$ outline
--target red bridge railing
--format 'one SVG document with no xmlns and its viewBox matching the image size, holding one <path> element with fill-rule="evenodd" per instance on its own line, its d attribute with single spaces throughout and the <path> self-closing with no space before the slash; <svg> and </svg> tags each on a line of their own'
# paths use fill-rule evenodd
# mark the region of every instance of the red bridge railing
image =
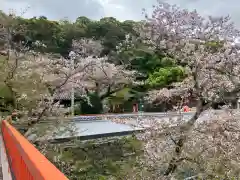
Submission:
<svg viewBox="0 0 240 180">
<path fill-rule="evenodd" d="M 13 179 L 18 180 L 68 180 L 68 178 L 61 172 L 42 154 L 23 136 L 12 126 L 8 122 L 4 120 L 2 123 L 2 134 L 5 147 L 9 162 L 9 164 L 13 178 Z"/>
</svg>

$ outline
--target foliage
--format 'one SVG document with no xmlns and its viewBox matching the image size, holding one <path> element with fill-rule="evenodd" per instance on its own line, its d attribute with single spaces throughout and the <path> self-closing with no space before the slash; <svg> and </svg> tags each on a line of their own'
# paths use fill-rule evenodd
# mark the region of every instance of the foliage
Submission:
<svg viewBox="0 0 240 180">
<path fill-rule="evenodd" d="M 144 84 L 132 87 L 136 90 L 145 91 L 150 88 L 157 87 L 167 86 L 169 82 L 175 81 L 177 79 L 171 76 L 176 76 L 175 72 L 180 72 L 177 75 L 181 80 L 181 71 L 175 71 L 177 68 L 168 68 L 178 66 L 175 62 L 169 58 L 164 59 L 165 55 L 149 50 L 148 45 L 141 42 L 136 42 L 134 48 L 126 49 L 126 47 L 121 47 L 125 49 L 121 53 L 117 53 L 117 48 L 121 42 L 123 46 L 125 46 L 126 36 L 138 37 L 139 33 L 136 31 L 135 26 L 141 23 L 128 20 L 128 21 L 121 22 L 111 17 L 107 18 L 103 18 L 98 21 L 91 20 L 86 17 L 78 17 L 75 22 L 71 22 L 66 19 L 59 21 L 52 21 L 43 16 L 40 17 L 34 17 L 29 19 L 25 19 L 21 17 L 17 17 L 13 18 L 14 22 L 14 33 L 13 40 L 16 42 L 24 41 L 27 48 L 41 53 L 55 53 L 63 55 L 67 60 L 68 58 L 69 52 L 78 46 L 83 43 L 88 45 L 87 49 L 94 44 L 94 41 L 98 40 L 98 44 L 103 45 L 95 47 L 95 52 L 98 48 L 97 56 L 103 57 L 103 56 L 108 55 L 108 61 L 113 64 L 121 65 L 125 68 L 130 66 L 130 70 L 135 70 L 141 72 L 135 77 L 139 80 L 143 80 Z M 91 106 L 83 100 L 83 106 L 87 108 L 87 111 L 91 110 Z M 100 113 L 102 109 L 100 104 L 99 108 L 95 108 L 94 112 Z M 36 46 L 34 42 L 40 42 L 45 46 Z M 91 93 L 96 94 L 100 94 L 95 92 L 90 92 L 89 97 Z M 91 44 L 88 39 L 93 39 Z M 96 55 L 88 52 L 88 55 Z M 101 99 L 106 96 L 99 97 Z M 109 93 L 105 96 L 111 95 Z M 162 78 L 163 81 L 159 82 Z M 93 101 L 92 104 L 96 104 Z M 169 70 L 170 72 L 165 72 Z"/>
<path fill-rule="evenodd" d="M 154 8 L 152 16 L 146 16 L 146 21 L 143 21 L 139 31 L 141 39 L 150 46 L 153 51 L 160 51 L 173 57 L 182 64 L 185 64 L 185 70 L 187 77 L 181 82 L 172 84 L 172 89 L 165 89 L 149 92 L 149 100 L 155 101 L 156 99 L 161 102 L 174 99 L 177 95 L 180 97 L 179 108 L 194 94 L 196 101 L 196 112 L 189 118 L 176 117 L 178 118 L 147 119 L 141 118 L 139 126 L 147 127 L 147 131 L 138 137 L 144 142 L 145 152 L 145 159 L 142 163 L 151 171 L 151 179 L 178 179 L 187 178 L 179 176 L 179 172 L 185 172 L 190 170 L 193 178 L 214 179 L 221 177 L 225 179 L 239 178 L 239 163 L 236 153 L 239 146 L 235 143 L 239 141 L 238 130 L 234 129 L 239 125 L 239 117 L 237 111 L 225 110 L 214 112 L 208 110 L 212 104 L 222 102 L 228 103 L 239 97 L 239 48 L 234 42 L 240 33 L 234 26 L 229 17 L 202 17 L 195 11 L 187 11 L 160 1 Z"/>
<path fill-rule="evenodd" d="M 141 144 L 136 138 L 132 137 L 122 137 L 124 138 L 109 139 L 105 139 L 91 140 L 84 142 L 82 142 L 76 146 L 76 144 L 74 143 L 76 147 L 70 148 L 64 148 L 64 144 L 60 146 L 62 147 L 61 154 L 52 152 L 48 152 L 47 157 L 51 160 L 57 165 L 59 169 L 62 169 L 71 180 L 86 180 L 90 179 L 94 180 L 103 179 L 124 179 L 129 172 L 133 167 L 137 165 L 137 157 L 141 155 Z"/>
<path fill-rule="evenodd" d="M 171 67 L 159 68 L 159 70 L 154 72 L 151 74 L 150 74 L 148 79 L 147 80 L 148 84 L 152 87 L 163 87 L 170 84 L 174 82 L 181 82 L 183 79 L 185 75 L 184 73 L 184 69 L 182 67 L 176 66 L 175 67 Z"/>
<path fill-rule="evenodd" d="M 153 49 L 149 48 L 149 45 L 145 43 L 137 37 L 132 37 L 127 35 L 125 41 L 117 47 L 118 51 L 118 56 L 119 60 L 125 59 L 118 63 L 123 63 L 129 69 L 133 69 L 139 71 L 139 75 L 135 78 L 144 81 L 145 89 L 143 86 L 144 91 L 148 90 L 152 88 L 161 88 L 165 87 L 174 82 L 178 82 L 183 80 L 186 76 L 184 66 L 175 59 L 170 56 L 163 53 L 163 51 L 157 49 Z"/>
<path fill-rule="evenodd" d="M 102 112 L 103 108 L 102 101 L 106 98 L 128 86 L 132 86 L 139 81 L 134 81 L 137 71 L 130 70 L 126 70 L 123 65 L 116 65 L 109 62 L 107 57 L 98 58 L 95 66 L 91 66 L 91 69 L 86 69 L 85 73 L 89 74 L 89 76 L 85 74 L 83 78 L 79 82 L 79 84 L 84 84 L 86 85 L 84 89 L 87 96 L 88 96 L 88 100 L 82 100 L 81 105 L 82 113 L 91 114 L 97 114 Z M 80 53 L 84 51 L 85 56 L 87 54 L 91 55 L 95 57 L 99 57 L 101 51 L 101 45 L 95 41 L 87 40 L 83 40 L 79 41 L 74 41 L 73 50 L 78 55 L 83 55 Z M 92 51 L 85 51 L 88 49 L 92 49 Z"/>
<path fill-rule="evenodd" d="M 95 92 L 89 92 L 88 95 L 89 100 L 90 104 L 89 104 L 87 100 L 82 101 L 80 104 L 79 109 L 81 109 L 81 114 L 98 114 L 102 113 L 103 109 L 103 106 L 102 101 L 98 94 Z"/>
<path fill-rule="evenodd" d="M 6 24 L 1 28 L 2 42 L 5 42 L 3 48 L 6 53 L 6 57 L 2 62 L 0 76 L 0 86 L 8 90 L 12 102 L 12 108 L 8 111 L 17 110 L 21 115 L 23 120 L 28 122 L 25 135 L 27 136 L 32 134 L 34 129 L 34 125 L 38 124 L 41 120 L 54 119 L 60 119 L 65 120 L 64 115 L 67 110 L 62 108 L 56 100 L 59 95 L 69 94 L 69 90 L 73 87 L 83 99 L 89 100 L 89 93 L 94 92 L 100 97 L 103 98 L 123 87 L 128 84 L 131 84 L 134 78 L 134 72 L 125 70 L 122 66 L 117 66 L 107 61 L 107 57 L 97 58 L 100 56 L 93 56 L 95 52 L 99 53 L 99 46 L 94 46 L 94 44 L 98 45 L 98 42 L 83 39 L 80 41 L 74 41 L 73 48 L 75 52 L 72 57 L 74 61 L 74 70 L 69 59 L 63 58 L 55 54 L 44 53 L 45 51 L 36 52 L 32 50 L 49 48 L 39 40 L 31 43 L 32 48 L 30 48 L 27 41 L 17 40 L 14 34 L 20 34 L 25 31 L 15 24 L 19 19 L 13 15 L 6 19 L 2 20 L 2 24 Z M 43 23 L 47 23 L 46 18 L 39 18 Z M 35 19 L 29 24 L 35 26 Z M 4 98 L 5 100 L 5 106 L 7 98 L 5 93 Z M 39 39 L 46 43 L 44 39 Z"/>
<path fill-rule="evenodd" d="M 32 42 L 40 41 L 48 47 L 43 52 L 48 52 L 59 53 L 65 57 L 66 57 L 71 50 L 72 42 L 73 38 L 78 40 L 84 37 L 87 38 L 94 38 L 98 40 L 102 40 L 104 48 L 101 55 L 107 55 L 111 51 L 115 49 L 116 45 L 120 42 L 125 39 L 125 34 L 130 32 L 134 33 L 133 27 L 135 23 L 132 21 L 120 22 L 114 18 L 111 17 L 107 18 L 103 18 L 98 21 L 91 20 L 86 17 L 78 17 L 75 22 L 71 22 L 65 19 L 58 22 L 49 20 L 46 17 L 42 16 L 38 18 L 34 17 L 29 19 L 25 19 L 20 17 L 17 18 L 17 25 L 24 27 L 24 32 L 20 37 L 28 41 L 28 45 L 37 50 L 41 50 L 31 46 Z"/>
<path fill-rule="evenodd" d="M 61 53 L 65 58 L 71 50 L 72 46 L 72 41 L 75 40 L 79 41 L 83 38 L 93 38 L 101 41 L 103 47 L 100 54 L 102 56 L 115 54 L 116 48 L 120 43 L 125 43 L 126 35 L 130 35 L 134 37 L 138 37 L 138 33 L 134 27 L 139 24 L 139 22 L 129 21 L 131 20 L 121 22 L 111 17 L 107 18 L 103 18 L 98 21 L 91 20 L 86 17 L 78 17 L 75 22 L 71 23 L 71 22 L 67 20 L 63 20 L 58 22 L 49 20 L 44 16 L 37 18 L 25 19 L 20 17 L 16 18 L 16 26 L 21 28 L 21 34 L 17 34 L 18 40 L 25 40 L 30 47 L 35 50 L 42 52 Z M 154 70 L 165 66 L 164 62 L 161 62 L 161 59 L 165 57 L 165 55 L 153 52 L 149 52 L 148 47 L 140 42 L 135 43 L 135 48 L 129 49 L 127 52 L 125 49 L 121 56 L 116 57 L 116 55 L 109 59 L 115 64 L 123 64 L 118 61 L 124 62 L 124 65 L 128 64 L 129 60 L 131 60 L 131 68 L 139 70 L 143 72 L 145 77 L 149 75 Z M 46 48 L 42 48 L 31 45 L 36 41 L 39 41 L 46 45 Z"/>
<path fill-rule="evenodd" d="M 137 23 L 129 21 L 120 22 L 113 18 L 103 18 L 99 21 L 92 21 L 85 17 L 80 17 L 73 23 L 66 20 L 59 22 L 49 21 L 44 17 L 27 19 L 11 16 L 2 18 L 4 25 L 1 29 L 1 44 L 7 51 L 7 58 L 1 67 L 0 78 L 1 86 L 7 87 L 13 100 L 13 106 L 26 114 L 25 118 L 31 121 L 31 127 L 41 119 L 49 117 L 61 117 L 61 111 L 55 106 L 54 98 L 61 93 L 66 94 L 73 86 L 85 100 L 84 106 L 95 106 L 90 113 L 99 112 L 103 109 L 103 100 L 115 96 L 120 90 L 134 86 L 145 86 L 147 90 L 157 88 L 153 91 L 148 92 L 148 100 L 161 102 L 177 100 L 179 105 L 178 110 L 193 96 L 196 101 L 196 111 L 193 116 L 187 119 L 183 118 L 138 118 L 138 123 L 131 124 L 146 128 L 145 132 L 136 136 L 143 142 L 144 157 L 136 159 L 142 170 L 135 168 L 135 157 L 127 159 L 129 165 L 121 164 L 123 149 L 119 146 L 113 151 L 108 149 L 111 144 L 107 143 L 107 148 L 94 145 L 86 148 L 72 148 L 62 155 L 57 155 L 57 160 L 52 159 L 60 168 L 70 175 L 88 179 L 120 178 L 135 179 L 183 179 L 186 174 L 199 178 L 212 179 L 222 177 L 227 180 L 233 177 L 240 178 L 238 151 L 239 133 L 239 113 L 229 110 L 214 112 L 207 110 L 216 103 L 231 103 L 237 100 L 240 92 L 239 75 L 240 68 L 239 48 L 235 42 L 240 33 L 234 26 L 229 17 L 202 17 L 195 11 L 187 11 L 160 1 L 155 7 L 151 16 L 146 15 L 146 20 Z M 72 52 L 75 68 L 70 67 L 68 57 L 70 49 Z M 53 57 L 45 52 L 61 53 L 65 58 Z M 74 160 L 80 157 L 79 162 Z M 37 120 L 32 121 L 37 115 Z"/>
</svg>

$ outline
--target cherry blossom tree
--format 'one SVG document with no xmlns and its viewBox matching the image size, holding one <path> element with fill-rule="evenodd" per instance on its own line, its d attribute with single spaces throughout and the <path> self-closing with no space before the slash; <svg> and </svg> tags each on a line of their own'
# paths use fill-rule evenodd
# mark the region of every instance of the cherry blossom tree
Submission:
<svg viewBox="0 0 240 180">
<path fill-rule="evenodd" d="M 147 166 L 151 173 L 152 179 L 169 179 L 171 178 L 184 179 L 180 174 L 189 173 L 188 177 L 208 179 L 221 178 L 227 179 L 239 177 L 239 162 L 238 157 L 235 153 L 238 148 L 237 142 L 239 142 L 238 131 L 239 117 L 237 112 L 230 112 L 230 110 L 221 111 L 221 114 L 212 113 L 212 116 L 208 109 L 215 103 L 224 102 L 227 104 L 238 98 L 239 90 L 239 71 L 240 67 L 239 60 L 239 48 L 235 42 L 237 37 L 239 37 L 239 32 L 231 21 L 229 16 L 225 17 L 203 17 L 195 11 L 190 11 L 158 1 L 158 5 L 154 6 L 152 16 L 146 15 L 146 19 L 139 28 L 141 39 L 153 49 L 159 50 L 168 56 L 176 58 L 180 64 L 184 65 L 188 76 L 183 82 L 174 84 L 175 88 L 170 90 L 165 89 L 149 92 L 149 99 L 161 101 L 170 99 L 179 96 L 183 99 L 187 99 L 189 96 L 194 95 L 196 99 L 196 111 L 192 117 L 188 118 L 182 116 L 162 119 L 154 118 L 149 121 L 143 118 L 140 124 L 146 128 L 146 132 L 138 136 L 145 142 L 145 158 L 143 163 Z"/>
<path fill-rule="evenodd" d="M 90 96 L 93 95 L 96 97 L 95 101 L 98 101 L 98 103 L 102 103 L 104 99 L 108 97 L 112 94 L 119 91 L 125 87 L 134 85 L 139 82 L 135 81 L 135 77 L 138 72 L 131 70 L 126 70 L 125 65 L 116 65 L 108 61 L 108 57 L 100 57 L 101 49 L 102 49 L 101 42 L 97 41 L 94 41 L 90 39 L 81 39 L 83 40 L 73 42 L 73 50 L 76 54 L 76 62 L 86 62 L 91 61 L 94 65 L 88 68 L 82 73 L 77 73 L 74 77 L 76 84 L 76 89 L 81 86 L 84 86 L 84 90 L 86 94 Z M 88 57 L 86 58 L 81 58 L 83 53 Z M 84 77 L 80 80 L 79 82 L 79 77 Z M 100 111 L 102 108 L 102 104 L 100 106 Z M 91 102 L 93 106 L 94 106 L 94 102 Z"/>
<path fill-rule="evenodd" d="M 21 33 L 22 29 L 18 30 L 14 25 L 14 16 L 8 16 L 11 18 L 0 22 L 4 25 L 1 28 L 1 39 L 3 43 L 2 47 L 5 52 L 1 62 L 0 85 L 6 87 L 10 94 L 13 101 L 13 109 L 21 114 L 22 118 L 20 119 L 27 123 L 25 130 L 25 135 L 27 136 L 33 133 L 34 126 L 43 120 L 52 119 L 50 120 L 56 119 L 57 124 L 59 124 L 59 119 L 63 119 L 67 109 L 62 108 L 56 98 L 61 94 L 69 94 L 72 87 L 73 86 L 83 98 L 88 99 L 88 91 L 96 91 L 102 99 L 126 85 L 131 83 L 134 78 L 134 72 L 124 70 L 124 67 L 108 63 L 107 57 L 100 58 L 99 54 L 102 48 L 100 42 L 85 39 L 78 41 L 73 41 L 73 51 L 75 52 L 74 61 L 74 69 L 72 69 L 71 60 L 69 59 L 65 59 L 55 54 L 47 54 L 31 51 L 27 41 L 13 39 L 15 36 Z M 32 46 L 36 46 L 40 48 L 45 48 L 45 45 L 37 41 L 32 43 Z"/>
</svg>

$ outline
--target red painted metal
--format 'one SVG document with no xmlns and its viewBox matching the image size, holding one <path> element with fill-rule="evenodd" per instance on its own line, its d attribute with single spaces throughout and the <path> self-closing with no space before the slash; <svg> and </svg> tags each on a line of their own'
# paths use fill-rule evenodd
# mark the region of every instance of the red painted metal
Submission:
<svg viewBox="0 0 240 180">
<path fill-rule="evenodd" d="M 61 172 L 42 154 L 23 136 L 12 126 L 8 122 L 4 120 L 2 123 L 2 134 L 9 161 L 9 164 L 11 168 L 13 179 L 20 180 L 68 180 L 68 178 Z"/>
</svg>

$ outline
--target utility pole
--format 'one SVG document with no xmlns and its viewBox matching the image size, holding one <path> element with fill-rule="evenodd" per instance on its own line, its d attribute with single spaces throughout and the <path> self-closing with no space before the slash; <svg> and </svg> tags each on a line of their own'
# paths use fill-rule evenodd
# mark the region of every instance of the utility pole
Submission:
<svg viewBox="0 0 240 180">
<path fill-rule="evenodd" d="M 71 115 L 74 116 L 75 114 L 74 109 L 75 111 L 75 107 L 74 103 L 75 105 L 74 98 L 75 100 L 74 93 L 74 83 L 72 83 L 71 86 L 72 86 L 71 89 Z M 74 62 L 76 54 L 72 51 L 69 53 L 70 60 L 71 62 L 70 61 L 71 65 L 71 72 L 74 72 L 74 68 L 75 70 L 74 65 L 75 63 Z"/>
</svg>

